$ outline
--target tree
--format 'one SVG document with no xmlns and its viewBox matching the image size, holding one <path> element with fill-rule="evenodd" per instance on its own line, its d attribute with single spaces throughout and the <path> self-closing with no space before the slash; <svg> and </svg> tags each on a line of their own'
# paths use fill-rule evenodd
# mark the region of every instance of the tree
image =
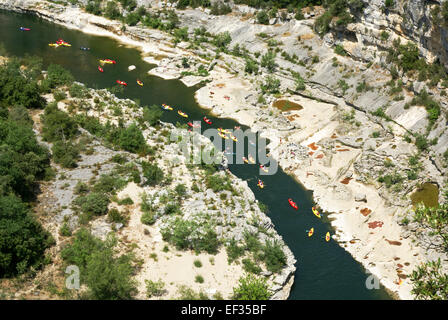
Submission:
<svg viewBox="0 0 448 320">
<path fill-rule="evenodd" d="M 45 80 L 49 87 L 50 88 L 54 88 L 58 86 L 66 85 L 70 85 L 74 80 L 74 78 L 72 74 L 61 66 L 56 64 L 51 64 L 48 68 L 47 73 L 47 77 Z"/>
<path fill-rule="evenodd" d="M 262 56 L 261 61 L 261 66 L 266 68 L 269 72 L 272 72 L 276 70 L 277 64 L 275 61 L 275 59 L 276 55 L 274 51 L 270 50 L 268 50 L 268 51 L 266 54 Z"/>
<path fill-rule="evenodd" d="M 266 300 L 270 297 L 270 293 L 269 293 L 267 284 L 265 279 L 255 277 L 254 275 L 248 275 L 239 279 L 239 285 L 233 289 L 233 299 L 238 300 Z"/>
<path fill-rule="evenodd" d="M 116 3 L 113 1 L 108 1 L 106 7 L 105 11 L 104 16 L 109 19 L 117 19 L 121 17 L 121 14 L 118 8 Z"/>
<path fill-rule="evenodd" d="M 145 140 L 141 131 L 135 123 L 134 123 L 125 129 L 121 131 L 119 141 L 120 146 L 125 150 L 131 152 L 136 153 L 144 150 L 146 144 Z"/>
<path fill-rule="evenodd" d="M 413 272 L 410 278 L 413 284 L 412 293 L 415 294 L 417 299 L 446 300 L 448 299 L 448 274 L 444 274 L 442 270 L 440 258 L 436 261 L 431 261 L 421 265 Z"/>
<path fill-rule="evenodd" d="M 57 104 L 50 104 L 45 108 L 45 112 L 41 117 L 43 122 L 42 133 L 44 140 L 52 142 L 60 140 L 68 140 L 76 136 L 78 132 L 78 127 L 76 121 L 71 118 L 68 114 L 58 109 Z"/>
<path fill-rule="evenodd" d="M 269 24 L 269 16 L 266 11 L 262 10 L 258 12 L 256 17 L 258 22 L 258 23 L 266 25 Z"/>
<path fill-rule="evenodd" d="M 7 277 L 11 277 L 25 272 L 30 268 L 37 268 L 41 267 L 44 261 L 44 253 L 54 242 L 50 234 L 42 228 L 42 227 L 31 215 L 28 208 L 17 196 L 11 194 L 6 196 L 0 196 L 0 278 Z"/>
<path fill-rule="evenodd" d="M 164 174 L 162 170 L 155 164 L 151 164 L 143 161 L 142 165 L 143 171 L 143 175 L 146 179 L 146 184 L 149 185 L 153 186 L 158 184 L 163 181 Z"/>
</svg>

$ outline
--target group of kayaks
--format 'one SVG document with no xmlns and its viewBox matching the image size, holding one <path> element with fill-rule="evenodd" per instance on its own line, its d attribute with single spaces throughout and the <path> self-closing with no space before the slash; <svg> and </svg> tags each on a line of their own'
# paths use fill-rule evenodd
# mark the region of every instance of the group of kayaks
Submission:
<svg viewBox="0 0 448 320">
<path fill-rule="evenodd" d="M 316 207 L 313 206 L 311 210 L 316 217 L 321 218 L 321 214 L 319 212 Z M 288 202 L 290 205 L 292 207 L 296 210 L 298 210 L 298 205 L 290 198 L 289 197 Z M 314 233 L 314 228 L 309 229 L 311 230 L 307 230 L 308 236 L 309 237 L 311 237 Z M 327 242 L 330 241 L 330 234 L 328 231 L 325 236 L 325 239 Z"/>
<path fill-rule="evenodd" d="M 109 64 L 113 65 L 117 63 L 115 60 L 109 59 L 99 59 L 100 65 L 98 65 L 98 71 L 102 72 L 103 74 L 104 70 L 103 67 L 104 65 Z M 49 46 L 52 47 L 56 48 L 61 46 L 70 47 L 71 47 L 71 44 L 66 41 L 62 39 L 58 39 L 55 43 L 50 43 Z M 116 80 L 116 83 L 125 87 L 127 87 L 128 84 L 124 81 L 120 80 Z M 144 84 L 141 80 L 137 79 L 136 81 L 139 86 L 143 87 L 145 85 Z M 90 48 L 86 47 L 80 47 L 80 50 L 85 51 L 90 51 Z M 24 31 L 28 31 L 32 29 L 21 27 L 20 26 L 20 30 Z"/>
<path fill-rule="evenodd" d="M 71 44 L 67 42 L 62 39 L 58 39 L 55 43 L 50 43 L 49 46 L 57 48 L 58 47 L 62 46 L 67 47 L 71 47 Z"/>
</svg>

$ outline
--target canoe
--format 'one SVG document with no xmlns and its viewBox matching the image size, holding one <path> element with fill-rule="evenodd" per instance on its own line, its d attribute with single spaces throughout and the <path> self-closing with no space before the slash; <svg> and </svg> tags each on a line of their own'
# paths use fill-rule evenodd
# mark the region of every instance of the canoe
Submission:
<svg viewBox="0 0 448 320">
<path fill-rule="evenodd" d="M 262 190 L 264 188 L 264 184 L 259 178 L 258 181 L 257 186 L 259 186 Z"/>
<path fill-rule="evenodd" d="M 141 86 L 145 86 L 144 85 L 142 81 L 137 79 L 137 84 Z"/>
<path fill-rule="evenodd" d="M 330 240 L 330 234 L 331 233 L 327 232 L 325 238 L 325 239 L 328 243 Z"/>
<path fill-rule="evenodd" d="M 185 118 L 188 118 L 188 115 L 183 112 L 179 110 L 178 113 L 179 115 Z"/>
<path fill-rule="evenodd" d="M 98 65 L 98 69 L 100 72 L 104 72 L 104 70 L 99 66 Z"/>
<path fill-rule="evenodd" d="M 264 172 L 268 173 L 268 169 L 262 165 L 260 165 L 260 167 Z"/>
<path fill-rule="evenodd" d="M 314 208 L 316 207 L 312 207 L 312 211 L 313 213 L 316 217 L 321 218 L 321 216 L 319 212 L 318 213 L 317 209 Z"/>
<path fill-rule="evenodd" d="M 32 29 L 24 27 L 20 27 L 20 30 L 23 31 L 29 31 Z"/>
<path fill-rule="evenodd" d="M 116 79 L 116 83 L 121 84 L 119 85 L 127 86 L 127 83 L 123 81 L 117 80 Z"/>
<path fill-rule="evenodd" d="M 91 50 L 89 49 L 91 48 L 84 47 L 80 47 L 80 50 L 87 51 Z"/>
<path fill-rule="evenodd" d="M 242 158 L 245 163 L 248 163 L 248 159 L 246 157 L 242 157 Z"/>
<path fill-rule="evenodd" d="M 314 232 L 314 228 L 311 228 L 308 232 L 308 237 L 311 237 L 312 236 Z"/>
<path fill-rule="evenodd" d="M 233 141 L 238 142 L 238 140 L 235 136 L 231 135 L 230 137 Z"/>
<path fill-rule="evenodd" d="M 58 46 L 59 48 L 59 44 L 55 43 L 52 43 L 48 44 L 49 46 L 57 48 Z"/>
<path fill-rule="evenodd" d="M 220 132 L 218 132 L 218 134 L 221 138 L 225 139 L 229 139 L 229 137 L 225 135 Z"/>
<path fill-rule="evenodd" d="M 174 109 L 170 106 L 165 104 L 162 104 L 162 108 L 166 110 L 170 110 L 170 111 Z"/>
<path fill-rule="evenodd" d="M 104 59 L 103 61 L 108 64 L 116 64 L 116 61 L 114 60 L 108 59 Z"/>
<path fill-rule="evenodd" d="M 205 117 L 203 118 L 204 122 L 205 122 L 210 125 L 212 124 L 212 121 L 209 119 Z"/>
<path fill-rule="evenodd" d="M 219 128 L 218 127 L 218 131 L 224 134 L 230 134 L 231 132 L 225 129 Z"/>
<path fill-rule="evenodd" d="M 298 207 L 296 203 L 290 198 L 289 197 L 288 201 L 291 206 L 295 209 L 298 210 Z"/>
</svg>

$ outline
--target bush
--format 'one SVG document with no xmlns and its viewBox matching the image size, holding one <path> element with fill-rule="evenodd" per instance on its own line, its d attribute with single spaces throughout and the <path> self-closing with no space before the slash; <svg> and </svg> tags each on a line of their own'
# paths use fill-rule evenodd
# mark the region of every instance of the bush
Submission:
<svg viewBox="0 0 448 320">
<path fill-rule="evenodd" d="M 207 188 L 208 188 L 212 189 L 216 194 L 216 192 L 220 192 L 226 190 L 230 191 L 232 190 L 232 186 L 227 176 L 223 177 L 219 174 L 215 174 L 213 175 L 207 175 L 206 177 L 206 181 L 205 181 Z"/>
<path fill-rule="evenodd" d="M 246 258 L 242 260 L 243 268 L 246 272 L 250 273 L 257 274 L 257 275 L 261 273 L 262 269 L 251 260 Z"/>
<path fill-rule="evenodd" d="M 269 72 L 271 72 L 275 71 L 276 67 L 278 66 L 275 60 L 276 55 L 274 51 L 270 50 L 268 50 L 268 52 L 264 55 L 262 56 L 261 61 L 261 66 L 266 68 Z"/>
<path fill-rule="evenodd" d="M 109 198 L 105 194 L 93 192 L 86 196 L 82 196 L 75 199 L 74 203 L 80 207 L 83 213 L 99 216 L 100 215 L 106 214 L 108 210 L 108 206 L 110 202 Z"/>
<path fill-rule="evenodd" d="M 146 105 L 143 109 L 143 120 L 147 122 L 152 126 L 156 125 L 160 120 L 163 115 L 163 110 L 162 112 L 161 108 L 156 105 L 153 105 L 148 108 Z"/>
<path fill-rule="evenodd" d="M 151 164 L 146 162 L 142 162 L 143 175 L 146 179 L 145 185 L 146 184 L 152 186 L 156 185 L 162 182 L 164 177 L 164 173 L 162 169 L 161 169 L 155 164 Z"/>
<path fill-rule="evenodd" d="M 26 199 L 33 198 L 37 180 L 44 178 L 50 163 L 50 156 L 48 150 L 39 144 L 30 125 L 7 119 L 0 118 L 0 196 L 12 192 L 16 193 Z"/>
<path fill-rule="evenodd" d="M 228 255 L 228 260 L 229 264 L 230 264 L 238 259 L 242 256 L 244 255 L 244 247 L 239 247 L 235 239 L 231 239 L 229 243 L 226 247 L 227 257 Z"/>
<path fill-rule="evenodd" d="M 54 104 L 49 104 L 45 109 L 45 113 L 41 116 L 43 125 L 42 128 L 42 135 L 44 140 L 52 142 L 62 140 L 69 140 L 74 137 L 78 134 L 78 127 L 75 121 L 70 118 L 68 114 L 58 109 L 58 107 Z"/>
<path fill-rule="evenodd" d="M 246 276 L 239 279 L 239 285 L 233 289 L 233 299 L 238 300 L 267 300 L 270 296 L 267 285 L 266 280 L 261 278 L 257 278 L 251 274 Z"/>
<path fill-rule="evenodd" d="M 153 212 L 149 211 L 150 212 L 144 212 L 141 217 L 141 222 L 146 225 L 150 225 L 154 224 L 156 220 Z"/>
<path fill-rule="evenodd" d="M 196 275 L 195 280 L 195 282 L 199 283 L 203 283 L 204 282 L 204 278 L 200 275 Z"/>
<path fill-rule="evenodd" d="M 280 93 L 280 80 L 272 76 L 268 76 L 266 79 L 265 84 L 264 82 L 261 86 L 261 89 L 263 93 L 268 93 L 273 94 Z"/>
<path fill-rule="evenodd" d="M 53 145 L 52 149 L 53 159 L 56 163 L 60 164 L 63 168 L 75 168 L 77 165 L 77 161 L 79 157 L 79 151 L 77 147 L 73 145 L 70 141 L 65 142 L 61 141 L 56 141 Z"/>
<path fill-rule="evenodd" d="M 121 14 L 118 8 L 116 3 L 113 1 L 108 1 L 106 7 L 104 14 L 105 17 L 112 20 L 117 19 L 121 17 Z"/>
<path fill-rule="evenodd" d="M 27 207 L 17 196 L 11 194 L 6 196 L 0 196 L 0 278 L 9 277 L 24 273 L 30 268 L 36 269 L 41 267 L 44 261 L 44 253 L 46 249 L 53 245 L 54 241 L 49 233 L 42 228 L 42 227 L 34 218 Z"/>
<path fill-rule="evenodd" d="M 124 225 L 126 224 L 128 220 L 126 216 L 124 215 L 119 211 L 115 208 L 112 209 L 108 211 L 108 221 L 110 222 L 117 223 L 121 223 Z"/>
<path fill-rule="evenodd" d="M 153 296 L 159 297 L 164 295 L 166 291 L 165 288 L 165 283 L 161 280 L 157 281 L 145 280 L 146 286 L 147 296 L 148 298 L 155 297 Z"/>
<path fill-rule="evenodd" d="M 75 83 L 70 86 L 69 91 L 70 96 L 74 98 L 82 98 L 86 96 L 87 90 L 84 86 L 76 83 Z"/>
<path fill-rule="evenodd" d="M 146 147 L 146 143 L 142 133 L 138 126 L 134 123 L 125 129 L 121 131 L 119 139 L 119 144 L 124 150 L 135 153 L 143 151 Z"/>
<path fill-rule="evenodd" d="M 80 268 L 81 283 L 86 284 L 88 288 L 87 298 L 99 300 L 121 300 L 130 299 L 136 294 L 136 284 L 132 277 L 134 273 L 134 268 L 132 265 L 132 257 L 126 253 L 118 257 L 115 251 L 116 241 L 110 237 L 105 241 L 95 238 L 87 229 L 81 229 L 75 235 L 73 242 L 61 251 L 61 256 L 67 264 L 74 264 Z"/>
<path fill-rule="evenodd" d="M 265 261 L 267 269 L 272 272 L 276 273 L 280 271 L 286 264 L 286 256 L 281 247 L 279 243 L 275 241 L 271 242 L 272 241 L 267 240 L 265 245 L 262 248 L 263 256 L 263 260 Z"/>
<path fill-rule="evenodd" d="M 74 80 L 72 74 L 61 66 L 56 64 L 51 64 L 48 68 L 47 73 L 47 77 L 45 80 L 46 84 L 51 88 L 55 88 L 59 86 L 66 85 L 70 85 Z"/>
<path fill-rule="evenodd" d="M 269 23 L 269 16 L 266 11 L 262 10 L 258 12 L 256 16 L 258 23 L 266 25 L 270 24 Z"/>
</svg>

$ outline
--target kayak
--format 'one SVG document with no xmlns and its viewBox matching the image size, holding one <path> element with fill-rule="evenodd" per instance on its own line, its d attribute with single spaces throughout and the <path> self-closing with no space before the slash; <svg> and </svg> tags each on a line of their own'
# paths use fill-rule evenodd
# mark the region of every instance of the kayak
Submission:
<svg viewBox="0 0 448 320">
<path fill-rule="evenodd" d="M 69 47 L 72 45 L 67 42 L 61 39 L 60 39 L 56 42 L 58 45 L 67 46 L 65 47 Z"/>
<path fill-rule="evenodd" d="M 268 170 L 265 166 L 261 165 L 260 164 L 260 168 L 265 172 L 268 173 Z"/>
<path fill-rule="evenodd" d="M 20 30 L 23 31 L 29 31 L 32 29 L 24 27 L 20 27 Z"/>
<path fill-rule="evenodd" d="M 242 157 L 242 158 L 245 163 L 248 163 L 248 159 L 246 157 Z"/>
<path fill-rule="evenodd" d="M 201 127 L 197 124 L 193 124 L 192 122 L 188 122 L 187 125 L 193 128 L 198 128 Z"/>
<path fill-rule="evenodd" d="M 259 178 L 258 181 L 257 186 L 259 186 L 262 190 L 264 188 L 264 184 Z"/>
<path fill-rule="evenodd" d="M 325 239 L 328 243 L 330 240 L 330 234 L 331 233 L 327 232 L 325 238 Z"/>
<path fill-rule="evenodd" d="M 254 158 L 250 155 L 249 156 L 249 162 L 253 163 L 251 164 L 255 163 L 255 162 Z"/>
<path fill-rule="evenodd" d="M 178 113 L 179 115 L 185 118 L 188 118 L 188 115 L 185 113 L 179 110 Z"/>
<path fill-rule="evenodd" d="M 137 79 L 137 84 L 141 86 L 143 86 L 144 85 L 142 81 Z"/>
<path fill-rule="evenodd" d="M 116 64 L 116 61 L 108 59 L 103 59 L 105 60 L 98 60 L 103 64 Z"/>
<path fill-rule="evenodd" d="M 238 142 L 238 140 L 235 136 L 231 135 L 230 137 L 233 141 Z"/>
<path fill-rule="evenodd" d="M 80 50 L 87 51 L 91 50 L 89 49 L 91 48 L 84 47 L 80 47 Z"/>
<path fill-rule="evenodd" d="M 205 117 L 203 118 L 204 122 L 205 122 L 210 125 L 212 124 L 212 121 L 209 119 Z"/>
<path fill-rule="evenodd" d="M 57 48 L 58 46 L 59 48 L 59 44 L 55 43 L 52 43 L 48 44 L 49 46 Z"/>
<path fill-rule="evenodd" d="M 298 210 L 298 207 L 296 203 L 290 198 L 289 197 L 288 201 L 291 206 L 296 210 Z"/>
<path fill-rule="evenodd" d="M 218 134 L 221 138 L 225 139 L 229 139 L 229 137 L 225 135 L 220 132 L 218 132 Z"/>
<path fill-rule="evenodd" d="M 116 83 L 121 84 L 119 85 L 127 86 L 127 83 L 123 81 L 117 80 L 116 79 Z"/>
<path fill-rule="evenodd" d="M 104 70 L 99 66 L 98 65 L 98 69 L 100 72 L 104 72 Z"/>
<path fill-rule="evenodd" d="M 162 104 L 162 108 L 165 110 L 170 110 L 170 111 L 174 109 L 170 106 L 165 104 Z"/>
<path fill-rule="evenodd" d="M 220 128 L 218 128 L 218 131 L 224 134 L 230 134 L 231 132 L 227 130 Z"/>
<path fill-rule="evenodd" d="M 314 232 L 314 228 L 311 228 L 308 232 L 308 237 L 311 237 L 312 236 Z"/>
<path fill-rule="evenodd" d="M 316 207 L 312 207 L 312 211 L 313 213 L 316 217 L 321 218 L 321 216 L 319 212 L 318 213 L 317 209 L 314 208 Z"/>
</svg>

